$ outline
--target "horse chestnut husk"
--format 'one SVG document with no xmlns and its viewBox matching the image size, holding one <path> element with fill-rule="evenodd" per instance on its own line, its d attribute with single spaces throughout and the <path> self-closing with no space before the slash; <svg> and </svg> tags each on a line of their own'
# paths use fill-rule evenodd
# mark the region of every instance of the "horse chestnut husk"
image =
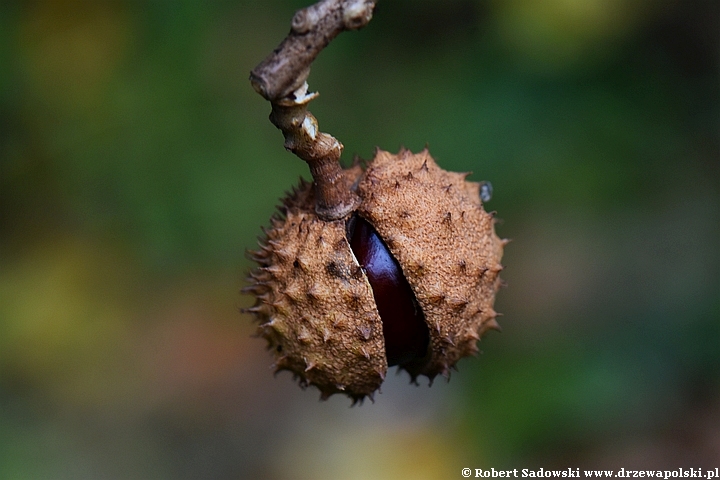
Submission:
<svg viewBox="0 0 720 480">
<path fill-rule="evenodd" d="M 247 309 L 259 321 L 258 331 L 275 355 L 275 371 L 290 370 L 303 386 L 314 385 L 321 391 L 321 399 L 342 391 L 356 402 L 373 395 L 384 379 L 389 366 L 396 365 L 409 373 L 413 382 L 422 374 L 431 380 L 439 374 L 447 376 L 460 358 L 477 353 L 476 343 L 488 329 L 499 329 L 493 304 L 500 283 L 501 259 L 505 243 L 495 233 L 493 216 L 483 209 L 480 183 L 467 181 L 466 174 L 444 171 L 425 150 L 417 154 L 402 149 L 396 156 L 379 150 L 364 170 L 358 164 L 343 171 L 345 188 L 354 189 L 362 201 L 356 211 L 346 219 L 325 222 L 316 215 L 313 184 L 303 181 L 284 200 L 260 242 L 260 249 L 249 254 L 260 265 L 250 273 L 250 285 L 244 290 L 256 296 L 255 306 Z"/>
</svg>

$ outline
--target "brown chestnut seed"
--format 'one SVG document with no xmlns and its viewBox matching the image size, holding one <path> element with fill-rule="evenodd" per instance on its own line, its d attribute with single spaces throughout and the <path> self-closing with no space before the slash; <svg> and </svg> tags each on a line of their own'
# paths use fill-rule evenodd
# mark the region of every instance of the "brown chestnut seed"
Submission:
<svg viewBox="0 0 720 480">
<path fill-rule="evenodd" d="M 358 401 L 374 394 L 385 377 L 388 365 L 396 364 L 414 379 L 423 374 L 431 380 L 438 374 L 447 375 L 460 358 L 478 353 L 476 343 L 487 330 L 499 329 L 493 304 L 499 286 L 503 246 L 508 243 L 495 235 L 493 217 L 482 208 L 480 183 L 466 181 L 467 175 L 445 171 L 438 166 L 426 150 L 414 155 L 405 149 L 395 155 L 379 150 L 364 172 L 358 165 L 342 172 L 344 186 L 355 191 L 360 199 L 354 226 L 343 220 L 325 221 L 316 216 L 313 184 L 304 182 L 284 200 L 258 250 L 250 255 L 260 265 L 250 273 L 251 285 L 244 290 L 256 296 L 255 305 L 245 311 L 253 313 L 259 322 L 258 331 L 275 355 L 275 370 L 290 370 L 303 386 L 310 384 L 320 389 L 322 398 L 341 392 Z M 391 263 L 395 268 L 390 284 L 383 284 L 386 269 Z M 375 270 L 378 257 L 383 268 Z"/>
<path fill-rule="evenodd" d="M 411 289 L 397 262 L 392 256 L 382 240 L 369 223 L 360 217 L 353 217 L 349 222 L 348 234 L 351 248 L 367 276 L 370 283 L 383 326 L 383 334 L 388 366 L 402 365 L 423 360 L 428 355 L 429 333 L 424 317 Z"/>
</svg>

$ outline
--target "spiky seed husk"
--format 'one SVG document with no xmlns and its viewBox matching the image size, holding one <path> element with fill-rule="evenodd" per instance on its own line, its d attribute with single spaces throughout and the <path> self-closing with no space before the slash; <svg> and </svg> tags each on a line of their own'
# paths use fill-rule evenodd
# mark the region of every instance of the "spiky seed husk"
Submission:
<svg viewBox="0 0 720 480">
<path fill-rule="evenodd" d="M 500 285 L 501 258 L 505 242 L 495 235 L 493 217 L 484 211 L 480 198 L 480 183 L 465 181 L 467 174 L 449 172 L 440 168 L 425 149 L 416 155 L 404 149 L 397 155 L 378 150 L 364 173 L 358 165 L 344 172 L 346 186 L 356 190 L 362 201 L 357 212 L 373 225 L 399 263 L 424 313 L 431 339 L 427 357 L 401 366 L 410 373 L 413 383 L 420 374 L 432 379 L 439 374 L 447 376 L 460 358 L 478 353 L 476 343 L 488 329 L 499 329 L 493 307 L 495 295 Z M 250 255 L 260 265 L 250 275 L 251 284 L 246 290 L 255 295 L 257 303 L 247 311 L 254 314 L 259 322 L 258 333 L 266 338 L 275 355 L 276 370 L 291 370 L 303 385 L 310 384 L 320 388 L 322 399 L 341 391 L 359 402 L 378 389 L 387 371 L 382 325 L 367 278 L 350 249 L 343 220 L 330 222 L 320 220 L 315 213 L 312 184 L 301 182 L 300 186 L 287 196 L 258 250 Z"/>
<path fill-rule="evenodd" d="M 466 181 L 467 174 L 449 172 L 440 168 L 426 150 L 414 155 L 405 149 L 396 155 L 379 150 L 359 183 L 358 193 L 362 200 L 358 213 L 374 226 L 400 265 L 424 313 L 431 337 L 431 355 L 429 361 L 405 366 L 411 376 L 425 375 L 431 378 L 448 371 L 460 358 L 472 354 L 478 338 L 488 330 L 497 327 L 493 307 L 495 295 L 500 285 L 499 275 L 503 244 L 494 231 L 494 219 L 482 208 L 479 183 Z"/>
</svg>

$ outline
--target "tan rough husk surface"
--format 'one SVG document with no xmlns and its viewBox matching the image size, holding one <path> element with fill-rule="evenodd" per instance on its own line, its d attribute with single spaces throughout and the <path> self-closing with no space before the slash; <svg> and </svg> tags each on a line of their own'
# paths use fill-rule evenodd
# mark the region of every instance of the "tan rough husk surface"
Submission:
<svg viewBox="0 0 720 480">
<path fill-rule="evenodd" d="M 346 237 L 344 220 L 326 222 L 319 220 L 315 212 L 311 184 L 302 183 L 299 189 L 284 200 L 285 218 L 275 217 L 260 250 L 252 254 L 261 266 L 250 273 L 254 284 L 247 289 L 257 296 L 256 306 L 250 309 L 261 321 L 257 332 L 268 340 L 269 347 L 276 353 L 276 371 L 288 370 L 300 377 L 301 385 L 312 384 L 319 388 L 324 399 L 333 393 L 344 392 L 359 401 L 379 388 L 387 370 L 381 320 L 376 308 L 370 285 L 351 251 Z"/>
<path fill-rule="evenodd" d="M 431 380 L 438 374 L 449 375 L 449 370 L 460 358 L 477 352 L 476 342 L 489 329 L 498 328 L 493 302 L 500 283 L 501 259 L 504 243 L 494 232 L 494 219 L 482 209 L 478 183 L 465 181 L 466 174 L 448 172 L 438 167 L 426 150 L 414 155 L 404 149 L 397 156 L 380 150 L 364 172 L 357 166 L 345 171 L 347 188 L 355 188 L 362 201 L 357 212 L 372 224 L 400 265 L 423 311 L 430 333 L 430 345 L 427 359 L 400 366 L 408 371 L 414 381 L 418 375 L 427 375 Z M 258 333 L 268 340 L 268 345 L 275 353 L 277 370 L 288 369 L 300 378 L 301 385 L 311 384 L 319 387 L 323 398 L 342 391 L 357 401 L 373 394 L 383 381 L 387 370 L 382 325 L 368 280 L 352 252 L 347 239 L 344 220 L 324 222 L 315 215 L 312 184 L 303 183 L 284 200 L 278 216 L 274 217 L 259 250 L 250 254 L 261 265 L 250 274 L 252 284 L 246 290 L 256 295 L 256 305 L 249 309 L 259 320 Z"/>
<path fill-rule="evenodd" d="M 489 329 L 498 327 L 493 307 L 495 295 L 500 285 L 499 276 L 503 242 L 495 233 L 493 217 L 482 209 L 479 193 L 479 183 L 466 181 L 466 174 L 445 171 L 439 167 L 426 150 L 416 155 L 404 149 L 397 156 L 379 150 L 358 186 L 358 193 L 362 200 L 358 213 L 373 225 L 400 265 L 424 313 L 431 337 L 431 359 L 425 364 L 403 366 L 414 378 L 421 374 L 433 378 L 439 373 L 449 376 L 449 370 L 460 358 L 477 352 L 476 341 Z"/>
</svg>

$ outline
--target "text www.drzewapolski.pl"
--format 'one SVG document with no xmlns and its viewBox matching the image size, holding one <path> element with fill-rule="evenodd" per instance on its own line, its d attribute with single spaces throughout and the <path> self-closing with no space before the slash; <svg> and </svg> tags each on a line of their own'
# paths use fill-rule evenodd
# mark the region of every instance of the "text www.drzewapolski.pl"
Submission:
<svg viewBox="0 0 720 480">
<path fill-rule="evenodd" d="M 577 468 L 570 468 L 562 470 L 546 470 L 542 468 L 537 470 L 527 469 L 497 470 L 493 468 L 487 470 L 478 468 L 474 469 L 468 468 L 463 468 L 461 473 L 464 478 L 588 478 L 648 478 L 668 480 L 674 478 L 683 478 L 720 479 L 720 469 L 716 467 L 715 469 L 687 468 L 682 468 L 671 470 L 627 470 L 623 468 L 617 471 L 611 470 L 581 470 Z"/>
</svg>

